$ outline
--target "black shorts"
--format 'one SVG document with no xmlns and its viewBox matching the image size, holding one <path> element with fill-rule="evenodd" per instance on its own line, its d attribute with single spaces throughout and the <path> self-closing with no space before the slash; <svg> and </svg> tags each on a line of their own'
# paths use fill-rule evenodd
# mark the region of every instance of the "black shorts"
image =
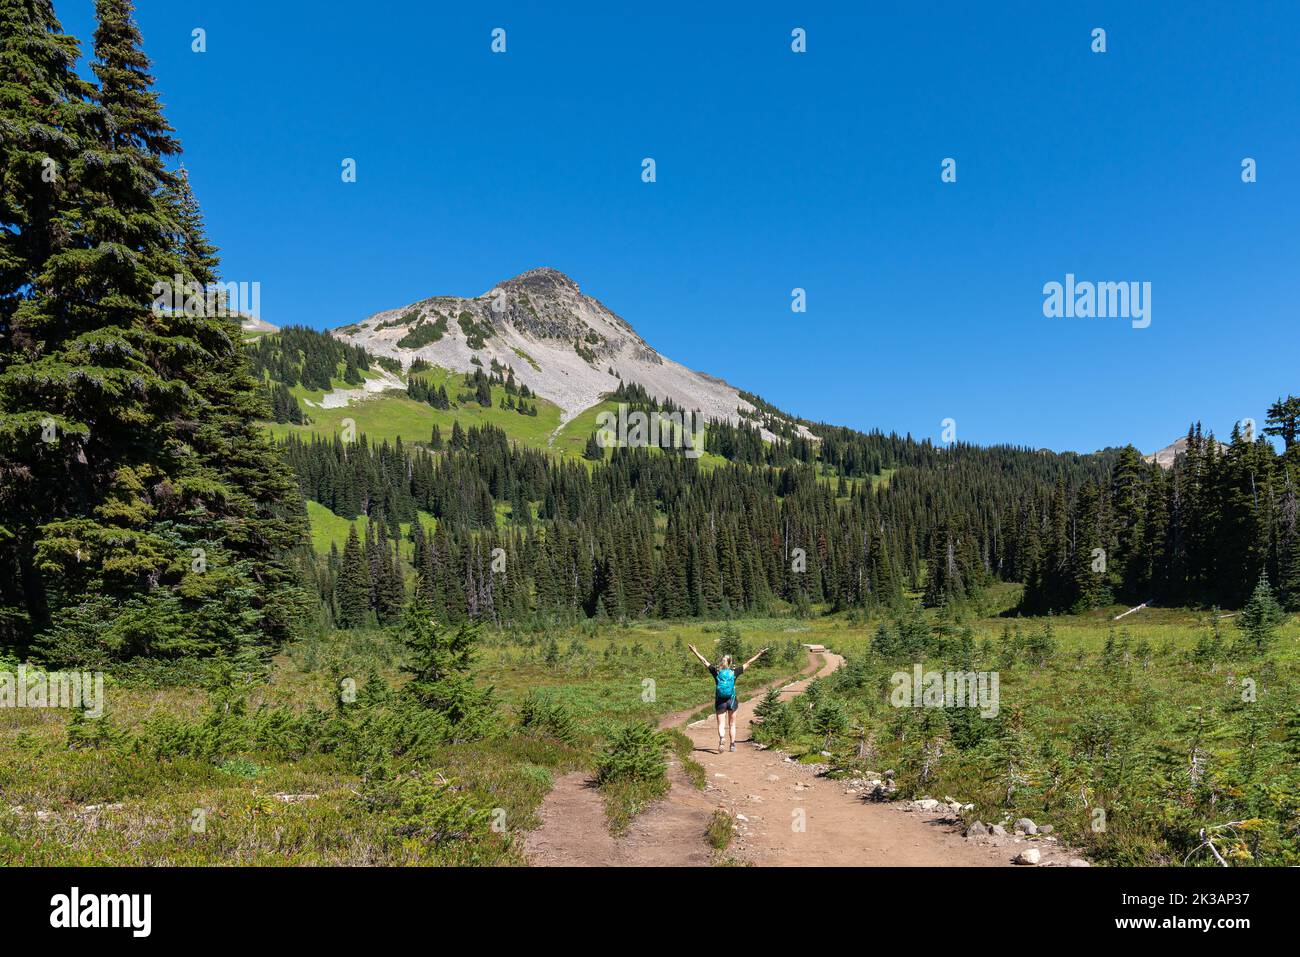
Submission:
<svg viewBox="0 0 1300 957">
<path fill-rule="evenodd" d="M 738 707 L 738 701 L 734 693 L 731 697 L 725 697 L 715 696 L 715 714 L 727 711 L 735 712 Z"/>
</svg>

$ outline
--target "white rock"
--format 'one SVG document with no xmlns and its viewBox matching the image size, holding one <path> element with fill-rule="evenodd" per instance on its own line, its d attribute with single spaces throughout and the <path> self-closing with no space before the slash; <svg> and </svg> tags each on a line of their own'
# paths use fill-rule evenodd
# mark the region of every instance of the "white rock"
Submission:
<svg viewBox="0 0 1300 957">
<path fill-rule="evenodd" d="M 1029 865 L 1036 865 L 1040 863 L 1041 855 L 1039 851 L 1035 848 L 1027 848 L 1019 853 L 1014 860 L 1016 864 Z"/>
</svg>

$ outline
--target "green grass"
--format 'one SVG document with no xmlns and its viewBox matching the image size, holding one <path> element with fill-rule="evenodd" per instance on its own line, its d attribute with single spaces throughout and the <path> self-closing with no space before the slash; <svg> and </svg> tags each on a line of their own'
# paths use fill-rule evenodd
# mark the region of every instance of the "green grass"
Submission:
<svg viewBox="0 0 1300 957">
<path fill-rule="evenodd" d="M 565 424 L 555 435 L 551 443 L 553 447 L 569 458 L 582 459 L 586 444 L 592 433 L 598 430 L 598 416 L 607 411 L 617 416 L 620 403 L 612 400 L 605 400 L 587 409 Z M 697 460 L 701 468 L 709 469 L 729 464 L 726 458 L 706 451 Z M 606 457 L 612 454 L 607 450 Z M 659 450 L 651 448 L 652 453 Z"/>
<path fill-rule="evenodd" d="M 534 371 L 541 371 L 540 365 L 525 351 L 521 348 L 515 346 L 513 350 L 515 354 L 526 361 Z"/>
<path fill-rule="evenodd" d="M 725 851 L 729 846 L 734 835 L 734 822 L 731 816 L 725 810 L 719 809 L 714 811 L 706 830 L 706 839 L 713 848 L 720 853 Z"/>
<path fill-rule="evenodd" d="M 617 837 L 623 836 L 637 816 L 647 810 L 667 794 L 670 785 L 665 777 L 650 780 L 630 779 L 617 781 L 601 788 L 608 828 L 611 834 Z"/>
<path fill-rule="evenodd" d="M 597 417 L 603 412 L 611 412 L 617 415 L 618 403 L 607 400 L 599 403 L 584 411 L 564 425 L 554 437 L 553 447 L 569 458 L 581 458 L 588 438 L 598 428 Z"/>
<path fill-rule="evenodd" d="M 684 773 L 693 786 L 699 790 L 705 790 L 707 783 L 707 775 L 703 766 L 693 758 L 694 748 L 694 742 L 682 731 L 678 728 L 672 728 L 667 733 L 670 747 L 681 765 Z"/>
<path fill-rule="evenodd" d="M 428 444 L 434 425 L 438 426 L 445 442 L 450 436 L 453 424 L 458 421 L 463 429 L 491 425 L 502 428 L 510 439 L 529 446 L 545 447 L 550 433 L 559 425 L 560 409 L 545 399 L 530 399 L 528 403 L 537 405 L 538 416 L 524 416 L 513 410 L 499 408 L 497 404 L 506 394 L 502 387 L 493 387 L 493 406 L 485 408 L 473 402 L 448 410 L 437 410 L 426 404 L 412 400 L 403 392 L 392 390 L 367 396 L 341 408 L 326 409 L 304 405 L 304 410 L 312 420 L 310 425 L 268 424 L 276 438 L 294 434 L 302 436 L 318 435 L 332 437 L 342 433 L 345 420 L 352 420 L 358 436 L 364 433 L 371 442 L 402 440 L 407 445 Z M 420 375 L 438 384 L 446 384 L 454 403 L 463 383 L 463 377 L 438 370 Z M 319 402 L 321 393 L 302 395 Z"/>
<path fill-rule="evenodd" d="M 351 521 L 338 515 L 319 503 L 308 500 L 307 513 L 310 526 L 313 549 L 319 554 L 326 555 L 333 545 L 341 553 L 346 543 L 350 528 L 355 527 L 359 538 L 364 542 L 369 522 L 368 516 L 360 516 Z M 413 543 L 407 539 L 411 527 L 408 523 L 399 523 L 402 535 L 399 545 L 403 557 L 410 561 L 413 556 Z M 427 512 L 420 512 L 419 516 L 426 529 L 431 532 L 437 520 Z"/>
<path fill-rule="evenodd" d="M 482 741 L 442 746 L 428 762 L 483 811 L 502 809 L 507 833 L 452 847 L 394 834 L 392 814 L 359 801 L 366 786 L 355 767 L 326 751 L 289 758 L 268 750 L 222 752 L 218 760 L 162 759 L 110 748 L 68 747 L 68 711 L 5 708 L 0 715 L 0 853 L 12 864 L 520 864 L 519 836 L 538 823 L 536 812 L 557 775 L 588 769 L 618 726 L 708 704 L 710 680 L 684 649 L 691 642 L 711 657 L 721 622 L 655 622 L 483 634 L 476 679 L 497 689 L 500 734 Z M 819 693 L 846 703 L 851 727 L 829 742 L 836 774 L 893 768 L 904 795 L 950 795 L 976 804 L 975 816 L 987 821 L 1024 815 L 1056 826 L 1058 836 L 1106 863 L 1180 864 L 1199 826 L 1221 824 L 1211 811 L 1175 800 L 1179 784 L 1161 784 L 1159 749 L 1167 749 L 1175 770 L 1190 751 L 1188 721 L 1200 710 L 1210 718 L 1203 744 L 1207 786 L 1220 788 L 1219 806 L 1239 800 L 1244 710 L 1240 678 L 1256 679 L 1262 705 L 1292 713 L 1300 680 L 1300 624 L 1289 618 L 1268 658 L 1194 659 L 1199 636 L 1209 628 L 1207 614 L 1155 608 L 1124 618 L 1129 643 L 1108 666 L 1102 658 L 1114 610 L 1052 619 L 1057 651 L 1046 664 L 998 660 L 1001 630 L 1018 622 L 1001 616 L 1018 589 L 994 588 L 986 605 L 951 616 L 949 627 L 973 631 L 976 668 L 1001 671 L 1001 718 L 987 730 L 1021 728 L 1025 748 L 1010 799 L 1006 772 L 988 743 L 964 748 L 941 723 L 938 754 L 922 779 L 922 749 L 932 734 L 920 713 L 887 705 L 889 661 L 862 687 L 822 678 Z M 372 630 L 307 636 L 276 657 L 266 680 L 252 688 L 249 707 L 332 708 L 340 677 L 376 675 L 400 687 L 404 653 L 392 633 Z M 196 679 L 174 684 L 143 681 L 138 672 L 109 677 L 107 711 L 113 729 L 133 734 L 161 716 L 193 722 L 209 705 Z M 817 641 L 854 659 L 866 651 L 879 618 L 839 614 L 826 617 L 741 619 L 736 623 L 748 647 Z M 575 735 L 570 744 L 518 726 L 515 711 L 530 689 L 564 705 L 574 717 Z M 1259 743 L 1268 761 L 1258 777 L 1280 809 L 1295 808 L 1296 753 L 1283 735 Z M 657 786 L 617 785 L 605 790 L 611 824 L 618 830 L 663 793 Z M 1285 831 L 1267 824 L 1233 847 L 1267 863 L 1299 863 Z M 768 660 L 741 680 L 742 693 L 793 669 L 788 662 Z M 696 787 L 705 783 L 680 734 L 667 734 L 667 743 Z M 827 742 L 821 734 L 801 733 L 781 745 L 797 755 L 815 756 Z M 346 536 L 346 520 L 318 513 L 322 534 Z M 1082 755 L 1081 742 L 1112 741 L 1111 757 Z M 1089 812 L 1099 806 L 1109 810 L 1108 830 L 1094 833 Z M 1018 620 L 1025 634 L 1046 625 L 1046 619 Z M 203 810 L 206 829 L 193 831 L 194 811 Z"/>
<path fill-rule="evenodd" d="M 1219 620 L 1224 646 L 1215 654 L 1203 653 L 1213 622 L 1210 613 L 1180 609 L 1146 609 L 1113 623 L 1122 606 L 1054 618 L 1018 619 L 1001 616 L 1019 592 L 1018 586 L 999 586 L 984 602 L 945 618 L 930 612 L 930 620 L 949 629 L 947 652 L 936 646 L 921 658 L 924 669 L 993 672 L 999 674 L 999 713 L 989 719 L 961 708 L 891 708 L 892 673 L 910 673 L 913 662 L 870 659 L 874 620 L 824 640 L 836 650 L 862 662 L 854 677 L 848 672 L 818 682 L 824 693 L 845 705 L 851 729 L 831 739 L 832 765 L 845 777 L 894 769 L 902 797 L 948 796 L 977 805 L 970 816 L 993 824 L 1023 816 L 1055 826 L 1057 837 L 1105 864 L 1162 866 L 1213 863 L 1198 834 L 1233 819 L 1253 822 L 1221 836 L 1218 848 L 1237 864 L 1300 864 L 1300 735 L 1296 730 L 1294 702 L 1300 697 L 1300 623 L 1291 615 L 1266 657 L 1232 650 L 1237 635 L 1231 619 Z M 821 762 L 826 739 L 812 730 L 805 710 L 791 731 L 766 739 L 800 758 Z M 1056 651 L 1039 661 L 1023 645 L 1003 647 L 1004 629 L 1027 638 L 1051 626 Z M 971 660 L 965 662 L 957 644 L 963 629 L 971 630 Z M 1254 682 L 1256 701 L 1245 701 L 1245 677 Z M 1189 778 L 1188 760 L 1195 751 L 1201 770 Z M 1262 737 L 1251 744 L 1251 725 L 1257 720 Z M 1097 809 L 1107 814 L 1098 830 Z"/>
<path fill-rule="evenodd" d="M 708 697 L 710 680 L 677 646 L 678 639 L 708 648 L 720 627 L 713 623 L 646 623 L 628 628 L 577 628 L 554 631 L 560 652 L 551 653 L 550 634 L 485 632 L 478 663 L 478 680 L 497 686 L 500 735 L 485 740 L 444 746 L 424 766 L 443 775 L 480 811 L 503 814 L 507 832 L 469 844 L 446 845 L 396 834 L 393 811 L 374 808 L 361 799 L 367 788 L 357 770 L 336 754 L 312 752 L 295 758 L 265 750 L 223 752 L 218 759 L 160 758 L 108 746 L 72 748 L 68 745 L 69 712 L 50 709 L 2 709 L 0 722 L 0 858 L 17 865 L 321 865 L 522 864 L 518 837 L 539 823 L 535 813 L 557 776 L 579 768 L 591 770 L 612 729 L 631 720 L 653 721 Z M 250 693 L 249 713 L 265 707 L 332 709 L 341 678 L 352 676 L 363 687 L 370 673 L 400 687 L 404 653 L 394 635 L 379 629 L 305 636 L 274 659 L 268 677 Z M 196 677 L 181 684 L 147 682 L 130 670 L 108 679 L 106 714 L 115 734 L 136 734 L 159 718 L 195 723 L 210 705 Z M 530 687 L 552 696 L 575 712 L 577 733 L 572 745 L 518 726 L 514 711 Z M 612 824 L 623 826 L 657 797 L 642 786 L 611 789 Z M 346 520 L 316 513 L 333 536 L 347 536 Z M 204 829 L 192 829 L 200 810 Z"/>
</svg>

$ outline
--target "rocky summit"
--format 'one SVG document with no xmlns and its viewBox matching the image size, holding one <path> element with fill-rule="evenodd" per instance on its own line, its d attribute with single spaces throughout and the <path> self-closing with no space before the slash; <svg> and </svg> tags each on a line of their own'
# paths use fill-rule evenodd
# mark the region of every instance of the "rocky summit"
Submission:
<svg viewBox="0 0 1300 957">
<path fill-rule="evenodd" d="M 735 422 L 757 410 L 732 386 L 718 378 L 685 367 L 654 350 L 623 318 L 583 291 L 573 279 L 554 268 L 537 268 L 503 281 L 476 297 L 438 296 L 374 314 L 359 323 L 333 330 L 333 336 L 377 355 L 395 357 L 407 368 L 417 358 L 463 374 L 480 367 L 490 368 L 492 360 L 512 368 L 516 379 L 561 408 L 565 422 L 594 405 L 623 382 L 638 384 L 656 398 L 709 417 Z"/>
</svg>

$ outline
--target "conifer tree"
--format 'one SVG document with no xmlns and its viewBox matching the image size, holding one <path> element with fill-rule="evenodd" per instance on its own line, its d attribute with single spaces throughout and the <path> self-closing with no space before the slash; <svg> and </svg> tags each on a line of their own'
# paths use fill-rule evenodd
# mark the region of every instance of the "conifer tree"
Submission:
<svg viewBox="0 0 1300 957">
<path fill-rule="evenodd" d="M 1289 453 L 1300 439 L 1300 397 L 1288 396 L 1284 399 L 1280 398 L 1268 408 L 1264 434 L 1282 438 L 1284 443 L 1284 451 Z"/>
<path fill-rule="evenodd" d="M 1 43 L 16 39 L 30 62 L 16 61 L 44 96 L 65 98 L 57 111 L 53 99 L 0 100 L 4 126 L 30 130 L 35 115 L 45 109 L 45 138 L 66 156 L 55 201 L 3 248 L 3 326 L 7 346 L 0 361 L 0 472 L 13 477 L 10 544 L 22 594 L 23 644 L 45 630 L 45 653 L 50 660 L 65 660 L 67 645 L 204 654 L 247 639 L 250 624 L 272 641 L 284 636 L 302 603 L 279 553 L 303 540 L 301 504 L 289 475 L 275 460 L 255 421 L 264 411 L 262 393 L 242 370 L 237 326 L 175 299 L 160 306 L 157 292 L 180 280 L 199 283 L 211 270 L 182 240 L 202 236 L 177 200 L 177 180 L 164 164 L 179 149 L 160 110 L 127 0 L 98 0 L 92 69 L 99 85 L 88 87 L 59 79 L 73 46 L 60 39 L 48 2 L 0 4 L 6 26 Z M 175 641 L 140 644 L 121 640 L 120 628 L 154 618 L 179 637 Z M 6 177 L 4 208 L 26 218 L 22 180 Z M 25 164 L 19 139 L 4 149 Z M 228 453 L 246 438 L 249 444 L 233 462 Z M 32 74 L 30 59 L 40 59 L 44 79 Z M 15 290 L 11 266 L 27 275 Z"/>
<path fill-rule="evenodd" d="M 69 421 L 57 416 L 16 369 L 36 359 L 43 350 L 50 320 L 40 284 L 47 259 L 73 242 L 61 223 L 73 213 L 77 199 L 69 175 L 87 119 L 89 86 L 74 70 L 81 49 L 74 38 L 63 33 L 49 0 L 3 0 L 0 4 L 0 643 L 24 647 L 34 631 L 50 622 L 45 583 L 35 555 L 39 524 L 50 516 L 49 491 L 41 486 L 57 477 L 68 456 L 75 455 Z"/>
<path fill-rule="evenodd" d="M 411 677 L 403 690 L 425 707 L 443 715 L 457 731 L 456 739 L 467 740 L 482 734 L 494 708 L 492 687 L 480 688 L 474 684 L 471 671 L 478 634 L 477 627 L 465 621 L 455 628 L 442 627 L 434 618 L 432 607 L 422 598 L 419 589 L 404 613 L 403 640 L 408 652 L 408 661 L 402 669 Z"/>
<path fill-rule="evenodd" d="M 1261 576 L 1249 600 L 1241 612 L 1239 623 L 1250 650 L 1256 653 L 1262 653 L 1268 650 L 1275 639 L 1277 626 L 1284 619 L 1284 614 L 1274 598 L 1271 588 L 1266 577 Z"/>
<path fill-rule="evenodd" d="M 350 528 L 343 554 L 336 587 L 338 624 L 344 628 L 355 628 L 363 626 L 368 620 L 371 606 L 371 584 L 369 567 L 354 524 Z"/>
<path fill-rule="evenodd" d="M 199 282 L 205 288 L 218 281 L 220 261 L 217 248 L 208 238 L 201 209 L 190 183 L 188 171 L 182 167 L 168 183 L 169 200 L 174 204 L 172 214 L 178 227 L 175 237 L 175 253 L 184 265 L 187 277 Z"/>
</svg>

